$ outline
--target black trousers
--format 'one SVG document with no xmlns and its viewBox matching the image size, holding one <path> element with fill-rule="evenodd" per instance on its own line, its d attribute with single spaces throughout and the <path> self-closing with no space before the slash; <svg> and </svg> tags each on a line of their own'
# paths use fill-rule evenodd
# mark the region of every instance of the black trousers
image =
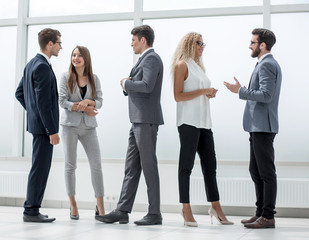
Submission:
<svg viewBox="0 0 309 240">
<path fill-rule="evenodd" d="M 257 201 L 256 202 L 256 216 L 262 216 L 268 219 L 274 218 L 275 210 L 274 212 L 275 207 L 277 191 L 277 181 L 276 170 L 274 162 L 274 152 L 273 143 L 276 133 L 252 132 L 250 135 L 250 161 L 249 170 L 253 181 L 255 185 L 256 197 Z"/>
<path fill-rule="evenodd" d="M 180 149 L 179 164 L 178 174 L 180 203 L 190 203 L 189 193 L 190 181 L 190 177 L 194 163 L 196 153 L 198 153 L 200 158 L 202 172 L 203 174 L 206 194 L 208 202 L 219 201 L 219 195 L 216 178 L 216 169 L 217 167 L 213 135 L 212 131 L 209 129 L 202 129 L 194 127 L 189 125 L 184 124 L 180 126 L 179 125 L 178 129 L 181 147 Z"/>
<path fill-rule="evenodd" d="M 50 140 L 49 136 L 42 134 L 33 134 L 33 139 L 32 162 L 32 166 L 28 176 L 27 194 L 25 203 L 24 204 L 24 214 L 30 215 L 34 216 L 39 214 L 39 209 L 41 206 L 41 202 L 42 202 L 50 169 L 51 165 L 52 156 L 53 150 L 53 145 L 50 144 Z"/>
</svg>

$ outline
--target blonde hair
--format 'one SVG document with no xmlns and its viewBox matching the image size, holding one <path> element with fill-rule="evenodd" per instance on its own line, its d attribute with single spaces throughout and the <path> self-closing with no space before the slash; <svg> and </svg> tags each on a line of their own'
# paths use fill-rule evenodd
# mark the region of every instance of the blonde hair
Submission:
<svg viewBox="0 0 309 240">
<path fill-rule="evenodd" d="M 186 61 L 190 59 L 195 59 L 196 46 L 197 44 L 196 43 L 202 35 L 198 33 L 194 32 L 190 32 L 184 36 L 178 45 L 175 51 L 171 67 L 171 72 L 173 77 L 174 76 L 176 65 L 181 61 Z M 203 64 L 202 59 L 203 58 L 199 57 L 197 63 L 205 72 L 205 68 Z"/>
</svg>

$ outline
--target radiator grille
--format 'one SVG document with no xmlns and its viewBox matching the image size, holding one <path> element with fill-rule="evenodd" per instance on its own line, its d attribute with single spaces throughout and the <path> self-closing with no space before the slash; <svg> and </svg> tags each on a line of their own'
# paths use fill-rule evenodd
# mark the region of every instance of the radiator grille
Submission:
<svg viewBox="0 0 309 240">
<path fill-rule="evenodd" d="M 0 196 L 7 197 L 24 197 L 26 193 L 27 183 L 27 179 L 28 173 L 26 172 L 18 172 L 14 171 L 10 172 L 1 172 L 0 170 Z"/>
<path fill-rule="evenodd" d="M 255 196 L 255 192 L 254 185 L 251 179 L 245 178 L 217 178 L 220 197 L 220 201 L 222 205 L 231 206 L 254 206 L 256 200 Z M 283 178 L 278 180 L 277 185 L 277 207 L 309 207 L 309 179 L 293 179 Z M 191 178 L 190 189 L 190 200 L 192 204 L 204 204 L 207 202 L 206 197 L 203 178 Z"/>
</svg>

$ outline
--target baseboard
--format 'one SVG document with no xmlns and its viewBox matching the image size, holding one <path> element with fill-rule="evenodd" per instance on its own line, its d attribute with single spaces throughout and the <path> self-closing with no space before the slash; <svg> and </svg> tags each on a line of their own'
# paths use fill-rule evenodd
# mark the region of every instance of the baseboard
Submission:
<svg viewBox="0 0 309 240">
<path fill-rule="evenodd" d="M 306 218 L 309 218 L 309 208 L 289 208 L 291 207 L 283 208 L 281 207 L 276 209 L 277 212 L 276 217 Z M 254 207 L 225 206 L 224 206 L 222 206 L 224 211 L 226 215 L 231 216 L 250 216 L 254 215 L 255 211 Z M 25 200 L 24 198 L 16 198 L 0 197 L 0 206 L 9 206 L 22 207 Z M 62 208 L 69 209 L 69 201 L 51 200 L 44 200 L 42 203 L 42 207 L 49 208 Z M 181 209 L 181 204 L 175 204 L 173 205 L 161 205 L 161 209 L 162 213 L 180 213 Z M 207 214 L 210 204 L 206 205 L 192 205 L 192 211 L 196 214 Z M 78 205 L 80 209 L 94 209 L 96 202 L 85 202 L 79 201 Z M 133 211 L 142 212 L 147 212 L 148 205 L 144 204 L 140 204 L 136 203 L 138 204 L 134 204 Z M 112 210 L 116 208 L 116 202 L 105 201 L 105 209 L 108 211 Z"/>
</svg>

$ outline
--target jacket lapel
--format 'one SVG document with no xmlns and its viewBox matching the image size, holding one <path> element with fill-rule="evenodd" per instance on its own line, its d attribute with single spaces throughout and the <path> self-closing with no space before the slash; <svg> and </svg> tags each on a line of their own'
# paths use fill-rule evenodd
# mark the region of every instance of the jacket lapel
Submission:
<svg viewBox="0 0 309 240">
<path fill-rule="evenodd" d="M 132 69 L 129 76 L 130 78 L 133 74 L 133 73 L 135 70 L 139 65 L 142 60 L 148 53 L 153 52 L 154 52 L 154 49 L 151 49 L 149 50 L 144 54 L 140 57 L 135 65 Z"/>
</svg>

